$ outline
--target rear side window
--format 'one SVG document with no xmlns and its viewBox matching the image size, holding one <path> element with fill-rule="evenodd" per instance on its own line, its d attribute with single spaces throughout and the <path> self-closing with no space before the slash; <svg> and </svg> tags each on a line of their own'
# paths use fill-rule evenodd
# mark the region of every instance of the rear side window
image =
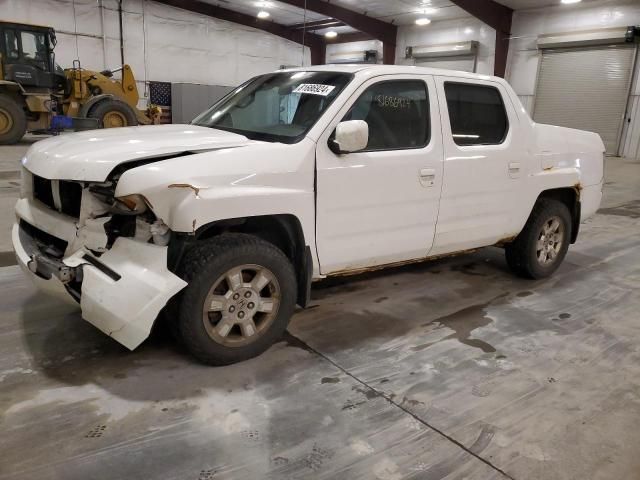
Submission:
<svg viewBox="0 0 640 480">
<path fill-rule="evenodd" d="M 430 136 L 430 116 L 426 85 L 423 81 L 409 80 L 379 82 L 371 86 L 360 96 L 343 120 L 364 120 L 369 125 L 369 140 L 366 151 L 404 149 L 425 147 L 428 143 Z"/>
<path fill-rule="evenodd" d="M 461 146 L 478 145 L 495 145 L 503 143 L 508 131 L 508 120 L 501 94 L 496 88 L 487 86 L 446 82 L 445 90 L 453 138 L 456 144 Z"/>
</svg>

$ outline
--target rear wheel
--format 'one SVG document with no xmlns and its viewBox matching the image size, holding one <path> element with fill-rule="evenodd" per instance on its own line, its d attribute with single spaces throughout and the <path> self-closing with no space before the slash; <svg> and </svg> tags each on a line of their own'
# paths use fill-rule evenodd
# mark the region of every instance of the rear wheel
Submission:
<svg viewBox="0 0 640 480">
<path fill-rule="evenodd" d="M 180 338 L 190 352 L 202 362 L 213 365 L 224 365 L 255 357 L 270 347 L 284 332 L 294 311 L 297 285 L 293 268 L 288 258 L 277 247 L 259 238 L 243 234 L 225 234 L 205 242 L 188 252 L 182 265 L 182 276 L 188 283 L 179 304 L 177 321 Z"/>
<path fill-rule="evenodd" d="M 523 230 L 518 236 L 515 241 L 505 247 L 508 266 L 518 275 L 528 278 L 538 279 L 548 277 L 557 270 L 566 255 L 570 244 L 572 224 L 570 211 L 565 204 L 555 199 L 542 198 L 538 200 Z"/>
<path fill-rule="evenodd" d="M 88 117 L 98 119 L 101 123 L 103 128 L 113 128 L 130 126 L 134 126 L 138 124 L 135 114 L 130 106 L 123 102 L 118 100 L 103 100 L 90 110 Z"/>
<path fill-rule="evenodd" d="M 0 95 L 0 144 L 13 144 L 19 142 L 26 132 L 27 126 L 27 120 L 25 112 L 20 104 L 19 104 L 12 98 L 6 95 Z"/>
</svg>

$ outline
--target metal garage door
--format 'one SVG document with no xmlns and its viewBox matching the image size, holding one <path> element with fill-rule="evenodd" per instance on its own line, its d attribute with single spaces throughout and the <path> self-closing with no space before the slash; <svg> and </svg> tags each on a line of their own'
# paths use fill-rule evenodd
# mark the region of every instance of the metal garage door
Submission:
<svg viewBox="0 0 640 480">
<path fill-rule="evenodd" d="M 592 131 L 600 134 L 605 144 L 607 153 L 616 155 L 631 83 L 636 48 L 632 45 L 612 45 L 608 46 L 555 50 L 543 50 L 534 109 L 534 119 L 538 122 Z"/>
<path fill-rule="evenodd" d="M 415 65 L 417 66 L 434 68 L 455 70 L 469 72 L 475 72 L 476 66 L 476 56 L 467 56 L 463 57 L 457 56 L 453 56 L 449 57 L 425 58 L 416 59 Z"/>
</svg>

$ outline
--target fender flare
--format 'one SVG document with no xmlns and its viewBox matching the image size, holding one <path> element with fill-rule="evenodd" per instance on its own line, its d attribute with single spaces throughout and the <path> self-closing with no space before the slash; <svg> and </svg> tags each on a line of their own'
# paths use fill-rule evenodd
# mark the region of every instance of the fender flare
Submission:
<svg viewBox="0 0 640 480">
<path fill-rule="evenodd" d="M 304 308 L 310 304 L 310 295 L 313 272 L 313 261 L 310 247 L 306 242 L 300 219 L 293 214 L 274 214 L 272 215 L 263 215 L 234 218 L 213 221 L 203 225 L 194 232 L 193 237 L 196 241 L 211 231 L 217 228 L 239 228 L 239 231 L 255 235 L 278 246 L 291 261 L 294 267 L 298 286 L 297 303 Z M 280 242 L 274 242 L 268 237 L 261 235 L 261 231 L 265 232 L 276 226 L 278 231 L 285 235 Z M 186 245 L 179 246 L 173 267 L 175 269 L 180 261 Z M 260 222 L 254 224 L 254 228 L 245 231 L 242 227 L 253 222 Z M 291 248 L 282 248 L 281 243 L 285 244 Z M 263 220 L 267 219 L 268 223 L 260 225 Z"/>
<path fill-rule="evenodd" d="M 83 118 L 87 118 L 88 115 L 91 109 L 101 101 L 111 99 L 115 99 L 114 95 L 110 94 L 102 94 L 91 98 L 91 99 L 82 106 L 78 113 L 79 117 Z"/>
<path fill-rule="evenodd" d="M 25 92 L 24 88 L 18 83 L 12 81 L 4 80 L 0 80 L 0 90 L 5 89 L 15 91 L 24 94 Z"/>
</svg>

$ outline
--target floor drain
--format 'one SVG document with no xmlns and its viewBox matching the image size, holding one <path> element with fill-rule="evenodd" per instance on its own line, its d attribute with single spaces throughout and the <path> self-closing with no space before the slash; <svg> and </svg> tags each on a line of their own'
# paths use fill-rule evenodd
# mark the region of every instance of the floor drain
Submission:
<svg viewBox="0 0 640 480">
<path fill-rule="evenodd" d="M 199 476 L 198 475 L 198 480 L 210 480 L 214 479 L 214 478 L 216 471 L 215 469 L 211 469 L 207 470 L 201 470 Z"/>
<path fill-rule="evenodd" d="M 258 431 L 252 430 L 248 430 L 250 431 L 243 431 L 242 434 L 247 439 L 256 441 L 260 439 L 260 435 Z"/>
<path fill-rule="evenodd" d="M 96 438 L 101 437 L 106 427 L 105 425 L 99 425 L 95 427 L 85 435 L 85 438 Z"/>
</svg>

